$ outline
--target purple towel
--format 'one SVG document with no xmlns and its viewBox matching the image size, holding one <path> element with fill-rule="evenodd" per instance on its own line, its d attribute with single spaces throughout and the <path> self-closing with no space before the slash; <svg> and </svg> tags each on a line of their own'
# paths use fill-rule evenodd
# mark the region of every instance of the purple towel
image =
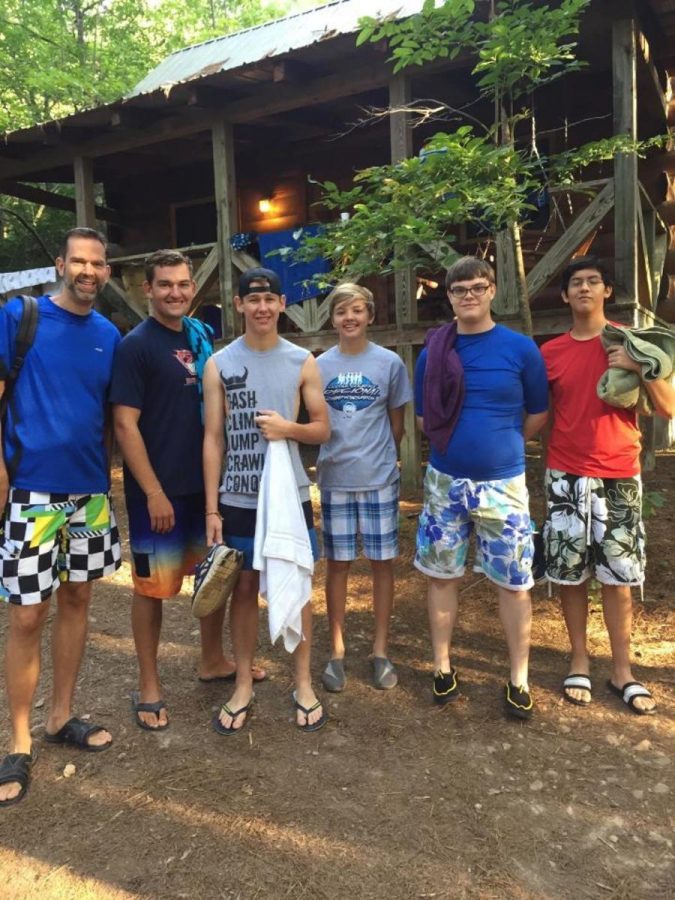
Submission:
<svg viewBox="0 0 675 900">
<path fill-rule="evenodd" d="M 445 453 L 453 431 L 460 415 L 465 395 L 464 373 L 460 357 L 454 347 L 457 336 L 457 323 L 453 321 L 429 332 L 425 340 L 427 355 L 423 386 L 423 421 L 424 431 L 434 449 L 441 453 Z"/>
</svg>

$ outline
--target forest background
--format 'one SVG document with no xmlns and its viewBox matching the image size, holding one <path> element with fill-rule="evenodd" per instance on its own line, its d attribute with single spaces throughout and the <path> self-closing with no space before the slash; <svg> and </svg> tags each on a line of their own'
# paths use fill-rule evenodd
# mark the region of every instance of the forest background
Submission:
<svg viewBox="0 0 675 900">
<path fill-rule="evenodd" d="M 4 0 L 0 7 L 0 134 L 47 121 L 123 97 L 148 72 L 172 51 L 316 5 L 316 0 L 190 0 L 189 5 L 182 0 Z M 63 229 L 72 226 L 72 214 L 2 196 L 0 206 L 0 271 L 48 265 L 20 219 L 37 228 L 48 246 L 53 247 Z M 48 184 L 48 189 L 72 195 L 72 187 Z"/>
</svg>

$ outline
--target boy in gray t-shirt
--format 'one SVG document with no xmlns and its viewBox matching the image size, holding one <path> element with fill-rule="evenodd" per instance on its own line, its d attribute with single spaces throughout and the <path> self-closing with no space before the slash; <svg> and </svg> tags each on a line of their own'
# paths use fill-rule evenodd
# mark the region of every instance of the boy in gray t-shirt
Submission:
<svg viewBox="0 0 675 900">
<path fill-rule="evenodd" d="M 328 691 L 342 691 L 346 682 L 344 667 L 344 625 L 348 578 L 351 561 L 357 557 L 357 535 L 361 535 L 364 555 L 370 560 L 373 576 L 373 600 L 375 619 L 375 634 L 373 648 L 373 684 L 380 689 L 390 689 L 397 685 L 397 672 L 387 656 L 389 624 L 393 603 L 393 560 L 398 554 L 399 474 L 397 464 L 398 446 L 403 435 L 404 407 L 413 397 L 406 369 L 398 355 L 369 341 L 366 328 L 374 319 L 373 293 L 361 286 L 345 282 L 335 288 L 328 299 L 331 319 L 338 334 L 338 345 L 320 356 L 318 362 L 331 419 L 331 439 L 321 447 L 317 466 L 322 508 L 324 548 L 327 561 L 326 598 L 330 630 L 331 656 L 321 678 Z"/>
</svg>

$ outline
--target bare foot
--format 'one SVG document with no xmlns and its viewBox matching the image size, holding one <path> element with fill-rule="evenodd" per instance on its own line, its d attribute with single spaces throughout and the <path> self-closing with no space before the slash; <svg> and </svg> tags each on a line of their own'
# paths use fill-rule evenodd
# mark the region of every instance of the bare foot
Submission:
<svg viewBox="0 0 675 900">
<path fill-rule="evenodd" d="M 222 665 L 216 669 L 210 670 L 200 668 L 198 675 L 199 679 L 206 682 L 232 678 L 233 681 L 236 673 L 236 666 L 234 662 L 224 658 Z M 252 677 L 254 682 L 261 682 L 267 679 L 267 671 L 261 667 L 254 665 L 251 668 Z"/>
</svg>

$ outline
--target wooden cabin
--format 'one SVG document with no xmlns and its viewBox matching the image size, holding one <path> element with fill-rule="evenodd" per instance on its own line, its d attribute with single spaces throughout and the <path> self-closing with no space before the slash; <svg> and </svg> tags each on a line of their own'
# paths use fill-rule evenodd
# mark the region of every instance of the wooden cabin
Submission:
<svg viewBox="0 0 675 900">
<path fill-rule="evenodd" d="M 195 305 L 219 317 L 224 341 L 239 333 L 232 301 L 237 272 L 257 262 L 259 242 L 231 244 L 233 235 L 271 235 L 325 219 L 315 182 L 328 179 L 346 187 L 357 169 L 415 155 L 439 123 L 413 128 L 406 112 L 365 121 L 364 109 L 399 107 L 416 98 L 436 98 L 455 108 L 471 103 L 472 115 L 491 122 L 492 110 L 478 99 L 469 59 L 460 57 L 393 76 L 384 45 L 354 43 L 362 14 L 407 16 L 419 10 L 422 0 L 338 0 L 327 5 L 176 52 L 149 73 L 130 95 L 116 102 L 5 135 L 0 148 L 0 193 L 73 210 L 78 224 L 104 227 L 113 246 L 113 274 L 106 303 L 130 324 L 147 315 L 141 291 L 143 256 L 161 246 L 180 247 L 194 259 L 198 292 Z M 610 317 L 636 326 L 675 318 L 675 151 L 663 150 L 643 161 L 629 154 L 589 173 L 583 185 L 550 193 L 546 210 L 525 230 L 524 245 L 536 335 L 542 338 L 565 330 L 570 324 L 556 285 L 559 271 L 573 254 L 590 250 L 614 263 L 616 294 Z M 675 75 L 675 3 L 670 0 L 594 0 L 584 18 L 577 53 L 588 65 L 540 90 L 534 98 L 540 152 L 549 153 L 621 132 L 640 139 L 664 133 L 675 120 L 670 74 Z M 410 370 L 427 328 L 445 314 L 438 273 L 407 273 L 371 280 L 379 304 L 372 339 L 398 350 Z M 496 260 L 499 283 L 496 312 L 501 320 L 519 327 L 509 286 L 513 279 L 500 237 L 463 228 L 456 235 L 460 251 L 485 253 Z M 288 307 L 287 337 L 317 352 L 335 343 L 320 295 Z M 403 478 L 409 486 L 420 482 L 420 454 L 411 409 L 403 452 Z M 74 202 L 36 185 L 46 183 L 75 184 Z"/>
</svg>

